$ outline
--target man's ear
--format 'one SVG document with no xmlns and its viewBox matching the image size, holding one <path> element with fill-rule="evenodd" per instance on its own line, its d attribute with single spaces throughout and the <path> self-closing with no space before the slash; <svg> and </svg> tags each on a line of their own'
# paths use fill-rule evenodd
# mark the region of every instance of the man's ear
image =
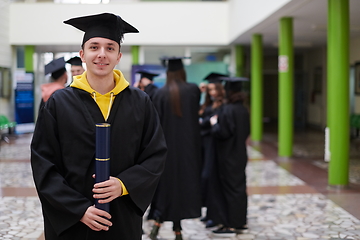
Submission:
<svg viewBox="0 0 360 240">
<path fill-rule="evenodd" d="M 117 60 L 117 64 L 118 64 L 122 56 L 122 54 L 123 53 L 119 52 Z"/>
<path fill-rule="evenodd" d="M 85 63 L 86 62 L 84 58 L 84 51 L 82 48 L 79 52 L 80 57 L 83 63 L 84 62 Z"/>
</svg>

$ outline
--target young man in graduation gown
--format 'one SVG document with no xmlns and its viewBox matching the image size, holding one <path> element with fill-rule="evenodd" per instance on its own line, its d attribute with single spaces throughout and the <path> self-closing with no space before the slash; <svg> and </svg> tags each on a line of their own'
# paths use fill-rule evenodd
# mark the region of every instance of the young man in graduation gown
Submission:
<svg viewBox="0 0 360 240">
<path fill-rule="evenodd" d="M 169 58 L 167 66 L 167 77 L 165 86 L 159 89 L 153 97 L 153 103 L 157 109 L 164 132 L 168 148 L 168 152 L 165 169 L 160 181 L 150 209 L 149 216 L 150 219 L 156 219 L 156 222 L 150 235 L 151 239 L 155 239 L 159 230 L 160 223 L 164 221 L 172 221 L 174 231 L 176 236 L 176 240 L 182 240 L 180 220 L 185 219 L 201 217 L 201 190 L 200 186 L 201 164 L 201 144 L 198 112 L 199 108 L 200 90 L 196 84 L 186 82 L 186 73 L 182 62 L 182 58 Z"/>
<path fill-rule="evenodd" d="M 64 22 L 85 32 L 80 53 L 82 61 L 86 63 L 87 71 L 75 77 L 71 86 L 61 90 L 52 95 L 39 114 L 31 146 L 31 162 L 35 184 L 42 206 L 46 239 L 86 240 L 90 239 L 99 240 L 140 240 L 142 233 L 142 216 L 151 201 L 164 166 L 167 149 L 163 134 L 156 110 L 147 94 L 140 90 L 129 86 L 122 73 L 114 68 L 121 58 L 120 45 L 123 33 L 138 32 L 135 28 L 114 14 L 106 13 L 70 19 Z M 104 122 L 111 124 L 110 151 L 110 180 L 94 184 L 95 160 L 95 124 Z M 110 212 L 93 207 L 95 198 L 101 203 L 110 203 Z"/>
<path fill-rule="evenodd" d="M 157 74 L 142 70 L 141 70 L 136 73 L 142 74 L 140 75 L 140 79 L 138 85 L 139 88 L 148 94 L 151 100 L 158 89 L 158 87 L 153 84 L 153 78 L 159 75 L 160 74 Z"/>
<path fill-rule="evenodd" d="M 218 172 L 218 178 L 220 182 L 220 188 L 217 189 L 216 202 L 216 206 L 212 205 L 209 214 L 214 222 L 221 224 L 223 225 L 212 233 L 217 236 L 228 237 L 234 237 L 237 233 L 241 233 L 246 230 L 247 218 L 247 206 L 248 200 L 247 198 L 246 175 L 245 171 L 248 159 L 246 145 L 246 141 L 250 132 L 250 123 L 248 110 L 243 104 L 243 96 L 241 92 L 241 82 L 249 79 L 244 78 L 229 77 L 220 77 L 219 79 L 226 81 L 225 86 L 227 103 L 222 106 L 217 115 L 214 115 L 210 120 L 212 127 L 212 133 L 215 139 L 216 151 L 216 168 Z"/>
<path fill-rule="evenodd" d="M 80 57 L 76 56 L 66 61 L 66 63 L 72 64 L 71 65 L 71 71 L 72 77 L 79 75 L 81 75 L 85 70 L 82 64 L 82 61 Z"/>
</svg>

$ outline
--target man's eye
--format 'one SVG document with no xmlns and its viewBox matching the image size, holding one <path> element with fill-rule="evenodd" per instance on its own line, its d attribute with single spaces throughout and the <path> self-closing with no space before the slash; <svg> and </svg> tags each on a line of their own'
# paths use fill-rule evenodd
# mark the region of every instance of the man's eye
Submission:
<svg viewBox="0 0 360 240">
<path fill-rule="evenodd" d="M 95 46 L 91 46 L 90 49 L 97 49 L 97 47 Z"/>
<path fill-rule="evenodd" d="M 114 50 L 114 48 L 110 47 L 107 49 L 110 51 Z"/>
</svg>

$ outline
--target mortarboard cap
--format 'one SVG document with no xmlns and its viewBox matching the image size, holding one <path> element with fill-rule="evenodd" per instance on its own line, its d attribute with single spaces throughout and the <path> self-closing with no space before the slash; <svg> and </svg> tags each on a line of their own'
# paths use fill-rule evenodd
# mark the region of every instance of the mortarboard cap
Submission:
<svg viewBox="0 0 360 240">
<path fill-rule="evenodd" d="M 221 83 L 223 80 L 219 77 L 228 77 L 228 75 L 221 74 L 219 73 L 213 72 L 209 74 L 204 78 L 204 80 L 208 80 L 209 83 Z"/>
<path fill-rule="evenodd" d="M 66 61 L 66 63 L 68 63 L 72 65 L 78 66 L 82 66 L 82 61 L 80 57 L 75 56 L 75 57 L 72 58 Z"/>
<path fill-rule="evenodd" d="M 119 16 L 111 13 L 101 13 L 103 14 L 92 15 L 74 18 L 64 21 L 65 24 L 71 25 L 80 30 L 85 32 L 82 44 L 83 44 L 90 39 L 95 37 L 99 37 L 106 38 L 112 40 L 116 42 L 120 45 L 123 37 L 123 34 L 128 33 L 138 33 L 139 31 L 134 27 L 125 21 Z"/>
<path fill-rule="evenodd" d="M 158 74 L 157 74 L 149 72 L 142 70 L 136 72 L 142 75 L 141 76 L 140 78 L 144 78 L 144 77 L 152 81 L 154 77 L 160 75 Z"/>
<path fill-rule="evenodd" d="M 45 66 L 45 75 L 51 73 L 51 76 L 55 79 L 59 78 L 64 72 L 66 72 L 64 56 L 60 58 L 56 59 L 52 61 L 46 65 Z"/>
<path fill-rule="evenodd" d="M 167 71 L 176 71 L 184 68 L 184 66 L 182 60 L 183 59 L 190 59 L 190 57 L 163 57 L 162 59 L 161 57 L 162 65 L 167 68 Z"/>
<path fill-rule="evenodd" d="M 249 79 L 244 77 L 221 77 L 219 78 L 225 81 L 225 90 L 228 91 L 230 90 L 235 91 L 241 91 L 242 89 L 242 82 L 247 81 L 249 81 Z"/>
</svg>

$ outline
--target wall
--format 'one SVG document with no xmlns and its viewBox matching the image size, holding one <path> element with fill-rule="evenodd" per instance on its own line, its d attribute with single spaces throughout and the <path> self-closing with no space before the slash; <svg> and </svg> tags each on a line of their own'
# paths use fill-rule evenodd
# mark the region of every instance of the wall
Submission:
<svg viewBox="0 0 360 240">
<path fill-rule="evenodd" d="M 230 32 L 229 38 L 231 42 L 240 35 L 256 25 L 271 15 L 276 11 L 292 0 L 250 0 L 229 0 L 229 12 Z"/>
<path fill-rule="evenodd" d="M 308 88 L 307 111 L 307 123 L 313 126 L 323 129 L 326 125 L 326 116 L 327 112 L 326 97 L 327 86 L 326 81 L 326 46 L 320 47 L 307 51 L 304 55 L 304 66 L 307 73 L 308 79 Z M 321 91 L 316 91 L 315 85 L 315 81 L 319 80 L 319 73 L 318 75 L 319 68 L 321 68 L 321 72 L 320 76 L 321 80 Z"/>
<path fill-rule="evenodd" d="M 8 71 L 11 67 L 12 58 L 11 51 L 11 47 L 9 43 L 9 3 L 6 1 L 0 1 L 0 92 L 1 90 L 0 99 L 0 113 L 5 115 L 13 121 L 13 114 L 11 104 L 11 92 L 9 96 L 4 96 L 3 88 L 11 85 L 11 78 L 6 78 L 4 75 L 4 71 Z M 3 81 L 7 81 L 6 83 Z"/>
<path fill-rule="evenodd" d="M 124 45 L 166 45 L 170 43 L 174 45 L 223 45 L 228 43 L 228 6 L 227 2 L 155 2 L 133 2 L 135 3 L 112 4 L 102 4 L 96 5 L 84 4 L 80 5 L 76 4 L 30 3 L 15 3 L 10 6 L 10 43 L 14 45 L 79 45 L 83 36 L 82 32 L 71 26 L 62 23 L 63 21 L 74 17 L 105 12 L 113 12 L 120 15 L 121 17 L 139 30 L 140 34 L 126 34 L 124 40 Z"/>
<path fill-rule="evenodd" d="M 11 65 L 11 48 L 9 42 L 9 7 L 8 3 L 5 3 L 8 1 L 0 1 L 0 30 L 1 28 L 0 35 L 0 67 L 8 67 L 8 69 Z"/>
<path fill-rule="evenodd" d="M 354 38 L 350 40 L 350 50 L 351 48 L 350 55 L 350 65 L 354 65 L 356 61 L 357 62 L 360 62 L 360 38 Z M 360 95 L 355 95 L 354 100 L 354 113 L 359 114 L 360 114 Z"/>
</svg>

